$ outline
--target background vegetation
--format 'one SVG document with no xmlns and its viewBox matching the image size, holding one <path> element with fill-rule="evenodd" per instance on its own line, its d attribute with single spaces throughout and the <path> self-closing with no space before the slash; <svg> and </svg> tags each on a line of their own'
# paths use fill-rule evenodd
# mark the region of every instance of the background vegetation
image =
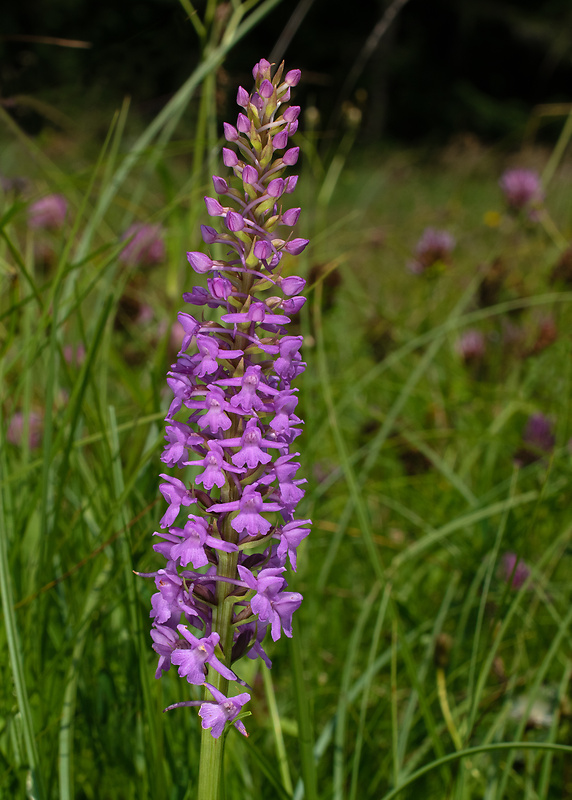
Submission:
<svg viewBox="0 0 572 800">
<path fill-rule="evenodd" d="M 398 18 L 387 57 L 387 132 L 414 138 L 470 130 L 437 149 L 429 144 L 367 146 L 372 73 L 365 71 L 339 121 L 328 126 L 343 77 L 381 9 L 372 3 L 368 20 L 316 0 L 293 42 L 287 63 L 310 73 L 295 99 L 307 108 L 298 138 L 303 157 L 296 202 L 303 210 L 298 233 L 313 240 L 301 268 L 308 278 L 309 300 L 299 319 L 308 367 L 298 384 L 305 429 L 300 448 L 307 489 L 303 513 L 315 522 L 289 586 L 305 595 L 293 640 L 268 646 L 275 666 L 270 674 L 249 663 L 242 674 L 255 689 L 247 741 L 231 730 L 227 742 L 226 797 L 245 798 L 561 798 L 572 792 L 570 700 L 570 485 L 571 275 L 572 197 L 570 193 L 569 124 L 560 116 L 542 145 L 520 147 L 532 102 L 569 100 L 558 80 L 570 69 L 567 42 L 542 73 L 547 38 L 518 39 L 526 19 L 536 31 L 560 26 L 569 5 L 514 6 L 436 3 L 429 25 L 424 5 L 411 0 Z M 186 697 L 186 685 L 174 672 L 155 682 L 148 617 L 153 584 L 132 574 L 158 567 L 151 536 L 164 509 L 157 487 L 167 396 L 164 376 L 177 348 L 176 312 L 183 309 L 181 294 L 198 281 L 186 266 L 185 251 L 196 248 L 210 168 L 220 172 L 220 121 L 253 63 L 271 48 L 292 10 L 277 1 L 198 5 L 202 39 L 177 4 L 135 5 L 121 18 L 107 5 L 57 4 L 61 14 L 23 17 L 27 6 L 10 6 L 15 31 L 94 40 L 91 50 L 50 49 L 50 61 L 18 66 L 22 44 L 3 39 L 10 66 L 1 113 L 0 320 L 0 583 L 2 599 L 0 710 L 0 797 L 182 800 L 194 797 L 200 735 L 197 716 L 186 708 L 163 715 L 162 708 Z M 445 65 L 443 24 L 463 21 L 467 43 L 482 29 L 502 31 L 505 51 L 537 53 L 535 91 L 486 63 L 471 86 L 507 86 L 489 118 L 482 107 L 430 103 L 431 91 L 448 92 L 464 71 Z M 508 210 L 497 181 L 511 165 L 542 173 L 546 200 L 533 216 Z M 407 266 L 426 227 L 448 230 L 456 239 L 454 250 L 417 276 Z M 124 235 L 133 222 L 153 224 L 166 249 L 156 264 L 124 258 Z M 33 227 L 31 211 L 35 201 L 54 192 L 65 196 L 69 210 L 61 228 Z M 531 414 L 543 414 L 551 431 L 547 440 L 522 439 Z M 468 356 L 461 339 L 468 330 L 480 333 L 483 349 Z M 113 117 L 105 109 L 124 91 L 133 94 L 135 110 L 122 101 Z M 507 553 L 526 563 L 511 575 Z M 410 103 L 399 92 L 404 83 L 417 97 Z"/>
</svg>

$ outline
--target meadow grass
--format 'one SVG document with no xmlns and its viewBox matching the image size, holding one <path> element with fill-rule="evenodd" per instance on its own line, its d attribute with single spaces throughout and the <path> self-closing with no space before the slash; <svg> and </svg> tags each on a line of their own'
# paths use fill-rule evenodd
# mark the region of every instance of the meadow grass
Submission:
<svg viewBox="0 0 572 800">
<path fill-rule="evenodd" d="M 538 168 L 550 167 L 546 206 L 538 222 L 507 213 L 497 184 L 506 157 L 470 142 L 429 155 L 414 151 L 357 152 L 351 127 L 325 158 L 316 133 L 301 131 L 300 233 L 313 241 L 303 258 L 310 298 L 299 319 L 308 367 L 299 383 L 301 415 L 307 422 L 300 446 L 302 471 L 309 479 L 302 515 L 315 521 L 289 585 L 304 595 L 292 640 L 267 646 L 275 667 L 270 674 L 249 662 L 241 674 L 254 689 L 248 741 L 229 731 L 224 788 L 228 798 L 488 798 L 557 798 L 571 792 L 570 661 L 571 456 L 569 442 L 571 283 L 563 262 L 572 222 L 568 161 L 555 164 L 540 149 L 521 156 Z M 212 78 L 202 97 L 196 141 L 172 138 L 193 91 L 218 62 L 221 52 L 207 59 L 152 125 L 130 140 L 128 106 L 117 112 L 97 158 L 49 157 L 50 142 L 29 140 L 6 118 L 3 173 L 34 160 L 27 195 L 4 194 L 0 222 L 1 307 L 0 574 L 4 623 L 0 635 L 4 679 L 0 685 L 0 797 L 184 800 L 196 796 L 200 735 L 199 722 L 193 710 L 161 711 L 188 695 L 174 670 L 157 682 L 148 621 L 153 582 L 133 575 L 161 565 L 150 545 L 164 507 L 158 492 L 167 370 L 177 351 L 173 322 L 197 276 L 190 275 L 184 253 L 196 245 L 208 177 L 196 153 L 218 158 Z M 149 267 L 122 261 L 122 234 L 133 221 L 161 224 L 167 251 L 162 263 Z M 427 225 L 449 230 L 457 240 L 449 261 L 416 276 L 407 269 L 416 242 Z M 31 229 L 25 217 L 30 201 L 55 190 L 66 195 L 70 206 L 63 229 Z M 554 422 L 554 445 L 543 449 L 522 443 L 525 423 L 538 412 Z M 484 353 L 463 359 L 457 340 L 470 328 L 484 334 Z M 514 552 L 529 568 L 519 584 L 502 568 L 505 553 Z"/>
</svg>

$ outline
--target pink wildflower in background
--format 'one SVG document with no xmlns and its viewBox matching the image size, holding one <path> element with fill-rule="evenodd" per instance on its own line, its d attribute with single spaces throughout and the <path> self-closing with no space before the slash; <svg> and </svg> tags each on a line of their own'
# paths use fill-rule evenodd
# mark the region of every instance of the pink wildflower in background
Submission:
<svg viewBox="0 0 572 800">
<path fill-rule="evenodd" d="M 528 418 L 522 438 L 523 445 L 515 454 L 514 460 L 518 466 L 527 466 L 535 462 L 540 460 L 542 456 L 551 453 L 555 445 L 555 438 L 553 432 L 553 424 L 546 416 L 541 413 L 535 413 Z"/>
<path fill-rule="evenodd" d="M 499 184 L 509 207 L 517 211 L 531 208 L 531 207 L 540 205 L 544 199 L 544 194 L 539 176 L 536 172 L 527 169 L 518 168 L 506 170 L 503 174 L 499 182 Z"/>
<path fill-rule="evenodd" d="M 511 581 L 510 586 L 514 589 L 520 589 L 530 575 L 530 570 L 523 560 L 518 558 L 517 554 L 513 552 L 506 552 L 501 559 L 501 575 L 503 580 L 507 583 Z"/>
<path fill-rule="evenodd" d="M 23 413 L 19 411 L 14 413 L 9 422 L 6 436 L 8 441 L 17 446 L 22 446 L 25 424 L 25 419 Z M 33 411 L 29 415 L 28 426 L 28 437 L 29 435 L 28 445 L 30 449 L 36 449 L 41 445 L 43 430 L 43 421 L 41 415 Z"/>
<path fill-rule="evenodd" d="M 120 253 L 119 262 L 136 266 L 152 267 L 165 262 L 166 253 L 163 228 L 159 225 L 155 225 L 136 223 L 129 227 L 122 237 L 123 241 L 131 239 Z"/>
<path fill-rule="evenodd" d="M 28 226 L 35 229 L 44 229 L 57 230 L 62 228 L 65 222 L 68 204 L 64 196 L 60 194 L 50 194 L 31 204 L 28 209 Z"/>
<path fill-rule="evenodd" d="M 408 267 L 411 272 L 415 274 L 420 274 L 424 272 L 429 268 L 439 262 L 444 263 L 449 263 L 451 253 L 455 246 L 455 239 L 448 231 L 428 227 L 423 233 L 416 246 L 414 253 L 415 257 L 413 261 L 409 262 Z"/>
<path fill-rule="evenodd" d="M 481 331 L 474 329 L 470 329 L 463 333 L 455 343 L 455 350 L 464 361 L 468 362 L 480 360 L 484 356 L 486 347 L 485 337 Z"/>
</svg>

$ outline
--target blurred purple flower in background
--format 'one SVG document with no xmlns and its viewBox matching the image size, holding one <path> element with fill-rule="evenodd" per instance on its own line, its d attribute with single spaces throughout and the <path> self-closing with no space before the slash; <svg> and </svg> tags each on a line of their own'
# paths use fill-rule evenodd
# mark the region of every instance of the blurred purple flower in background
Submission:
<svg viewBox="0 0 572 800">
<path fill-rule="evenodd" d="M 28 209 L 28 226 L 35 229 L 44 229 L 57 230 L 62 228 L 65 222 L 68 204 L 64 196 L 60 194 L 50 194 L 31 204 Z"/>
<path fill-rule="evenodd" d="M 424 231 L 415 248 L 415 257 L 413 261 L 409 262 L 408 269 L 415 274 L 420 274 L 438 262 L 444 263 L 448 263 L 450 259 L 450 255 L 455 246 L 455 239 L 449 232 L 429 227 Z"/>
<path fill-rule="evenodd" d="M 65 361 L 71 366 L 78 367 L 84 362 L 86 353 L 84 343 L 80 343 L 76 345 L 69 344 L 64 346 L 63 351 Z"/>
<path fill-rule="evenodd" d="M 128 265 L 149 267 L 159 265 L 165 261 L 166 252 L 164 240 L 164 229 L 159 225 L 136 223 L 129 227 L 123 235 L 121 240 L 127 240 L 131 238 L 119 255 L 119 261 Z"/>
<path fill-rule="evenodd" d="M 541 413 L 535 413 L 528 418 L 523 435 L 523 446 L 516 452 L 514 457 L 515 463 L 519 466 L 526 466 L 540 460 L 543 454 L 548 454 L 553 450 L 555 443 L 555 438 L 553 432 L 553 424 L 546 416 Z"/>
<path fill-rule="evenodd" d="M 523 436 L 524 443 L 544 452 L 547 453 L 551 452 L 555 444 L 555 438 L 553 434 L 553 426 L 550 420 L 540 412 L 532 415 L 528 418 Z"/>
<path fill-rule="evenodd" d="M 499 184 L 509 207 L 515 210 L 521 210 L 539 205 L 543 202 L 544 196 L 540 179 L 537 173 L 531 170 L 519 168 L 506 170 L 501 177 Z"/>
<path fill-rule="evenodd" d="M 522 559 L 519 559 L 516 553 L 512 552 L 507 552 L 502 556 L 501 563 L 501 575 L 503 580 L 508 583 L 512 579 L 510 586 L 514 589 L 519 589 L 530 575 L 530 570 Z"/>
<path fill-rule="evenodd" d="M 6 436 L 9 442 L 17 446 L 21 446 L 23 441 L 25 419 L 22 412 L 15 412 L 12 416 L 9 422 Z M 31 410 L 29 417 L 28 424 L 28 434 L 29 438 L 28 443 L 30 449 L 36 449 L 41 445 L 43 430 L 43 421 L 41 415 Z"/>
<path fill-rule="evenodd" d="M 478 361 L 484 356 L 486 347 L 485 337 L 481 331 L 474 329 L 470 329 L 463 333 L 457 340 L 455 344 L 455 350 L 465 362 Z"/>
</svg>

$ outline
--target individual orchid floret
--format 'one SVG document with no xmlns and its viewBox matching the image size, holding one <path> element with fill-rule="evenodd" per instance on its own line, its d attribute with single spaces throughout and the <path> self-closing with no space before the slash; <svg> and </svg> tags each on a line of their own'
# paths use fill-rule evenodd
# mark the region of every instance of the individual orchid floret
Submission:
<svg viewBox="0 0 572 800">
<path fill-rule="evenodd" d="M 245 736 L 249 736 L 241 720 L 236 719 L 245 704 L 251 699 L 249 693 L 244 693 L 228 698 L 213 686 L 208 683 L 204 683 L 214 698 L 216 702 L 206 702 L 202 704 L 199 710 L 199 715 L 202 720 L 202 727 L 205 729 L 212 729 L 212 737 L 219 738 L 223 731 L 227 722 L 232 722 L 239 732 Z"/>
<path fill-rule="evenodd" d="M 215 648 L 221 638 L 217 632 L 213 632 L 210 636 L 199 639 L 192 634 L 184 624 L 176 627 L 190 646 L 188 649 L 179 648 L 171 654 L 171 663 L 177 665 L 180 677 L 186 677 L 189 683 L 201 685 L 205 683 L 206 669 L 207 664 L 228 680 L 232 680 L 236 677 L 233 672 L 224 665 L 215 654 Z"/>
<path fill-rule="evenodd" d="M 177 478 L 169 476 L 161 473 L 160 477 L 164 478 L 166 482 L 160 485 L 159 489 L 165 500 L 169 503 L 169 507 L 162 519 L 160 523 L 161 527 L 168 527 L 172 525 L 179 513 L 181 506 L 187 507 L 197 502 L 190 490 L 188 490 L 183 482 Z"/>
</svg>

